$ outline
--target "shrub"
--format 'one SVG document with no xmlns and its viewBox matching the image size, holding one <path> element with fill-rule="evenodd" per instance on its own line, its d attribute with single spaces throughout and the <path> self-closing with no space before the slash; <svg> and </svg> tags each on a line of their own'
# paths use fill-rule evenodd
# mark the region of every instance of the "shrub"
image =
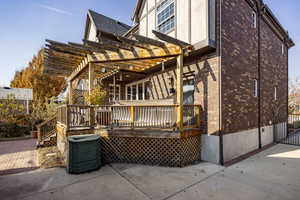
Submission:
<svg viewBox="0 0 300 200">
<path fill-rule="evenodd" d="M 99 86 L 96 86 L 92 91 L 90 96 L 88 92 L 86 93 L 85 93 L 84 97 L 86 102 L 90 105 L 103 105 L 105 102 L 106 96 L 106 92 L 101 85 L 97 85 Z"/>
<path fill-rule="evenodd" d="M 18 117 L 18 116 L 23 115 L 26 113 L 23 105 L 17 102 L 17 101 L 13 95 L 9 95 L 8 94 L 7 99 L 1 100 L 0 105 L 0 121 L 9 122 L 15 122 Z"/>
<path fill-rule="evenodd" d="M 1 123 L 0 126 L 0 137 L 2 138 L 6 138 L 21 137 L 26 135 L 30 135 L 30 127 L 28 127 L 20 126 L 15 123 Z"/>
</svg>

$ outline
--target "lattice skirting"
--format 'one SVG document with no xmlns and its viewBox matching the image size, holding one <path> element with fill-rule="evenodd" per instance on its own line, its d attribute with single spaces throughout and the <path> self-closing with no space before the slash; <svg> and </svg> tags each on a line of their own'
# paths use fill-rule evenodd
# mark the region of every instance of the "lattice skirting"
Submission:
<svg viewBox="0 0 300 200">
<path fill-rule="evenodd" d="M 103 162 L 108 163 L 116 162 L 141 164 L 166 166 L 173 167 L 183 167 L 187 165 L 196 163 L 200 161 L 201 157 L 201 136 L 194 136 L 186 138 L 155 138 L 131 137 L 110 136 L 106 137 L 101 137 L 101 147 Z"/>
</svg>

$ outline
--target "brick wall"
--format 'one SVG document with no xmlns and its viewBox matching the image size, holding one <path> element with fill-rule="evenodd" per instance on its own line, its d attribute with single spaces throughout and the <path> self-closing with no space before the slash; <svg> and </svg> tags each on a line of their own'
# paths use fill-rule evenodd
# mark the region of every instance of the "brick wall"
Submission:
<svg viewBox="0 0 300 200">
<path fill-rule="evenodd" d="M 253 95 L 254 87 L 254 79 L 258 79 L 258 39 L 257 35 L 258 29 L 252 27 L 252 12 L 254 11 L 245 0 L 223 0 L 222 7 L 222 111 L 223 129 L 224 133 L 231 133 L 258 127 L 258 98 Z"/>
<path fill-rule="evenodd" d="M 202 105 L 203 111 L 203 127 L 207 133 L 212 134 L 218 134 L 219 128 L 219 59 L 214 52 L 213 54 L 204 56 L 194 56 L 184 59 L 184 73 L 189 72 L 194 72 L 195 77 L 190 77 L 186 79 L 195 79 L 195 91 L 194 96 L 195 102 L 193 103 Z M 176 103 L 176 96 L 170 93 L 171 84 L 170 86 L 169 76 L 174 79 L 174 86 L 176 90 L 176 64 L 173 64 L 164 71 L 157 72 L 152 74 L 147 77 L 147 80 L 150 80 L 152 84 L 150 95 L 151 99 L 174 99 L 174 103 Z"/>
<path fill-rule="evenodd" d="M 287 56 L 287 47 L 284 47 L 284 53 L 282 56 L 282 46 L 283 42 L 279 38 L 271 29 L 266 22 L 262 21 L 261 24 L 261 99 L 262 97 L 261 106 L 261 126 L 266 126 L 271 124 L 275 122 L 285 122 L 287 118 L 287 97 L 288 93 L 287 88 L 288 80 L 287 67 L 288 69 Z M 274 99 L 274 87 L 277 87 L 277 100 Z"/>
<path fill-rule="evenodd" d="M 255 6 L 250 6 L 246 0 L 223 0 L 222 7 L 222 88 L 222 128 L 225 134 L 233 133 L 258 127 L 259 103 L 259 98 L 254 96 L 254 79 L 259 79 L 258 34 L 258 28 L 253 28 L 252 13 L 257 10 Z M 261 120 L 260 122 L 261 126 L 266 126 L 271 124 L 275 121 L 274 117 L 274 113 L 280 113 L 278 122 L 284 122 L 287 116 L 287 87 L 288 81 L 287 66 L 287 47 L 285 47 L 285 54 L 282 56 L 281 49 L 282 42 L 265 21 L 261 20 L 261 28 L 260 33 L 261 43 L 260 80 L 261 104 L 260 109 Z M 277 87 L 277 95 L 278 99 L 274 101 L 274 87 Z"/>
</svg>

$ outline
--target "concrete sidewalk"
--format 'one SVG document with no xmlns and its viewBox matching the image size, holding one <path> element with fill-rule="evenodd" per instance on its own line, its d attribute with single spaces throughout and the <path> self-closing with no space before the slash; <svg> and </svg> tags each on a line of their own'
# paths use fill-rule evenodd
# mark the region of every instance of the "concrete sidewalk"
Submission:
<svg viewBox="0 0 300 200">
<path fill-rule="evenodd" d="M 37 158 L 36 145 L 36 140 L 34 139 L 27 139 L 25 140 L 18 140 L 12 141 L 0 142 L 0 176 L 3 175 L 12 174 L 29 171 L 38 168 Z"/>
<path fill-rule="evenodd" d="M 99 171 L 81 175 L 68 175 L 64 169 L 37 170 L 21 174 L 5 176 L 0 177 L 0 191 L 1 199 L 70 199 L 74 200 L 88 199 L 115 200 L 120 199 L 124 200 L 155 199 L 188 200 L 209 199 L 231 200 L 240 199 L 246 200 L 267 199 L 299 199 L 300 195 L 300 177 L 299 173 L 300 169 L 300 147 L 284 145 L 277 145 L 250 158 L 227 168 L 207 163 L 203 163 L 185 168 L 169 168 L 122 164 L 114 164 L 110 166 L 105 166 Z"/>
</svg>

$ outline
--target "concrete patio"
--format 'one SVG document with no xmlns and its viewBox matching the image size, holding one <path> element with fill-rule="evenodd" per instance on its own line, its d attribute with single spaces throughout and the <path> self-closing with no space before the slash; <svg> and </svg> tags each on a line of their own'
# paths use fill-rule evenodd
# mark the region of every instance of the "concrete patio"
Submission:
<svg viewBox="0 0 300 200">
<path fill-rule="evenodd" d="M 91 200 L 93 199 L 114 200 L 119 199 L 126 200 L 153 199 L 158 200 L 169 199 L 173 200 L 214 199 L 221 200 L 228 199 L 232 200 L 241 199 L 245 200 L 268 199 L 289 200 L 299 199 L 300 193 L 300 178 L 299 174 L 300 168 L 300 147 L 284 145 L 276 145 L 265 151 L 251 157 L 241 162 L 226 168 L 208 163 L 204 163 L 184 168 L 175 168 L 153 167 L 136 165 L 120 164 L 107 165 L 98 171 L 81 175 L 70 175 L 65 172 L 65 169 L 59 168 L 45 170 L 41 169 L 25 173 L 5 176 L 0 176 L 0 189 L 1 199 L 41 199 L 45 200 L 50 199 L 70 199 L 75 200 L 87 199 Z"/>
</svg>

